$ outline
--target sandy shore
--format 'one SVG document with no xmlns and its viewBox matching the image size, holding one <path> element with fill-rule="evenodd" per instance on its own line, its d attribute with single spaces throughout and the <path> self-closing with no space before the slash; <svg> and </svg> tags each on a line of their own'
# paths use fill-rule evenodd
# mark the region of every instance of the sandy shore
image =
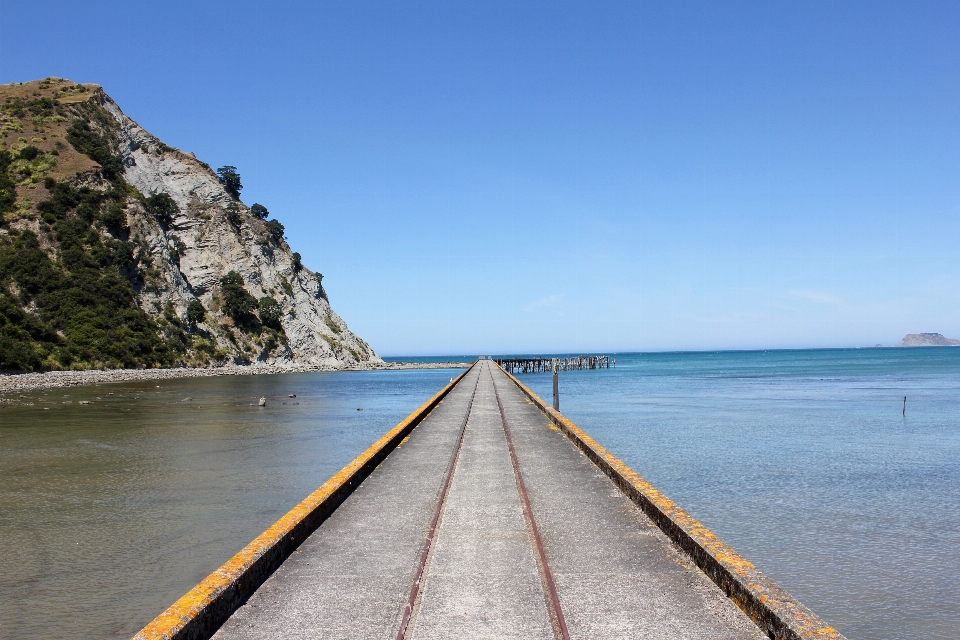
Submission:
<svg viewBox="0 0 960 640">
<path fill-rule="evenodd" d="M 229 365 L 213 368 L 126 369 L 109 370 L 55 371 L 40 373 L 0 374 L 0 393 L 19 392 L 113 382 L 166 379 L 192 377 L 243 375 L 256 375 L 321 371 L 395 370 L 410 369 L 465 368 L 471 363 L 454 362 L 434 363 L 402 362 L 390 362 L 366 365 L 358 367 L 336 368 L 311 365 L 268 365 L 264 364 L 244 365 Z"/>
</svg>

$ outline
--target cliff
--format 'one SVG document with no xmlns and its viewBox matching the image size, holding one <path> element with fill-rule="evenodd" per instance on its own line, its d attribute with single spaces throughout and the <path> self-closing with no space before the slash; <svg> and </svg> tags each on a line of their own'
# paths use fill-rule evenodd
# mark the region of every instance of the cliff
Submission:
<svg viewBox="0 0 960 640">
<path fill-rule="evenodd" d="M 268 363 L 306 364 L 332 368 L 382 361 L 332 309 L 322 284 L 322 275 L 306 268 L 285 240 L 281 223 L 268 219 L 265 206 L 249 207 L 240 200 L 241 180 L 232 166 L 218 170 L 158 140 L 126 115 L 100 87 L 51 78 L 42 81 L 0 86 L 0 293 L 0 368 L 41 369 Z"/>
<path fill-rule="evenodd" d="M 908 334 L 899 342 L 894 346 L 901 347 L 947 346 L 956 346 L 960 345 L 960 340 L 947 338 L 938 333 L 920 333 L 918 334 Z"/>
</svg>

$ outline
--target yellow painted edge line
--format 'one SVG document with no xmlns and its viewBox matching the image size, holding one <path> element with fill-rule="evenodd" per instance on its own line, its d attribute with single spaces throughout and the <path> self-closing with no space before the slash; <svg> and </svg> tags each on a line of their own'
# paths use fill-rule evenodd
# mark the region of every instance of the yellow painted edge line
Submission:
<svg viewBox="0 0 960 640">
<path fill-rule="evenodd" d="M 687 513 L 622 461 L 612 454 L 561 413 L 555 410 L 510 373 L 501 369 L 579 448 L 592 452 L 594 462 L 606 472 L 610 471 L 636 491 L 647 502 L 732 576 L 752 597 L 753 603 L 742 600 L 729 592 L 723 584 L 718 584 L 744 612 L 759 624 L 753 608 L 758 606 L 787 626 L 792 634 L 783 637 L 794 637 L 804 640 L 847 640 L 843 636 L 775 583 L 698 521 Z M 675 532 L 663 530 L 670 538 L 677 542 Z"/>
<path fill-rule="evenodd" d="M 391 443 L 413 423 L 421 419 L 441 401 L 472 368 L 472 366 L 462 373 L 313 492 L 240 551 L 183 596 L 135 635 L 133 640 L 171 640 L 188 624 L 212 604 L 218 595 L 235 583 L 253 566 L 254 562 L 287 537 L 297 524 L 307 517 L 344 486 L 348 484 L 367 463 Z"/>
</svg>

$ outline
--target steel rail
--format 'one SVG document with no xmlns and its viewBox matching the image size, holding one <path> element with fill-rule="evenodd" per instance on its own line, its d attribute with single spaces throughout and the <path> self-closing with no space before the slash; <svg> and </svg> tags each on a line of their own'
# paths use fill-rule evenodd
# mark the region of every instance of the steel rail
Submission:
<svg viewBox="0 0 960 640">
<path fill-rule="evenodd" d="M 451 460 L 444 479 L 433 518 L 431 522 L 418 564 L 414 579 L 403 614 L 396 638 L 398 640 L 404 640 L 419 594 L 421 583 L 436 532 L 454 472 L 463 440 L 466 427 L 469 419 L 481 375 L 478 369 L 477 379 L 464 416 Z"/>
<path fill-rule="evenodd" d="M 525 515 L 531 531 L 538 558 L 538 564 L 543 582 L 546 587 L 548 608 L 555 623 L 555 630 L 562 640 L 570 640 L 559 597 L 547 559 L 546 554 L 525 485 L 505 413 L 493 375 L 492 370 L 489 370 L 502 423 Z"/>
</svg>

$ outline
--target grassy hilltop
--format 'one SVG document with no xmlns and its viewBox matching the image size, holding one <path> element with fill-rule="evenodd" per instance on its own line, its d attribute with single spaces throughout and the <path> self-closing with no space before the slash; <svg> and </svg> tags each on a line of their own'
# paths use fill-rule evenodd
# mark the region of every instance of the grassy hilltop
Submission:
<svg viewBox="0 0 960 640">
<path fill-rule="evenodd" d="M 180 326 L 153 321 L 137 304 L 133 284 L 147 266 L 134 260 L 132 243 L 123 239 L 124 210 L 132 200 L 146 200 L 122 180 L 122 165 L 111 149 L 116 142 L 116 124 L 90 99 L 100 88 L 57 79 L 0 86 L 0 209 L 4 234 L 0 238 L 0 366 L 13 369 L 164 366 L 189 358 L 189 340 Z"/>
<path fill-rule="evenodd" d="M 308 362 L 334 366 L 379 359 L 369 346 L 351 333 L 330 308 L 319 276 L 305 268 L 283 239 L 283 227 L 259 204 L 248 207 L 239 200 L 240 178 L 231 166 L 215 174 L 208 165 L 157 140 L 126 117 L 98 85 L 80 85 L 61 78 L 0 85 L 0 369 L 24 370 L 156 367 L 234 362 Z"/>
</svg>

